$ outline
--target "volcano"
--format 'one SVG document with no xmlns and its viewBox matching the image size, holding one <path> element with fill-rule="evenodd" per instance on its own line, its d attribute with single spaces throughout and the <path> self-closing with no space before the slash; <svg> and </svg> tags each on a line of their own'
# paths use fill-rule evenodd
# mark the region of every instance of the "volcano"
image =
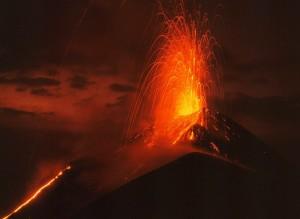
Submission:
<svg viewBox="0 0 300 219">
<path fill-rule="evenodd" d="M 135 218 L 225 218 L 295 218 L 299 197 L 299 176 L 295 168 L 291 166 L 282 159 L 266 145 L 249 132 L 230 119 L 219 113 L 209 113 L 210 125 L 206 130 L 196 125 L 189 130 L 186 135 L 193 130 L 194 136 L 192 142 L 193 147 L 200 147 L 205 149 L 182 156 L 169 163 L 131 181 L 112 191 L 100 194 L 83 187 L 74 180 L 74 176 L 84 169 L 81 165 L 74 164 L 71 169 L 55 186 L 48 190 L 35 201 L 10 218 L 50 219 L 55 218 Z M 138 141 L 143 135 L 141 134 L 134 140 Z"/>
<path fill-rule="evenodd" d="M 292 188 L 289 181 L 288 174 L 280 171 L 277 176 L 268 174 L 264 175 L 248 172 L 218 160 L 212 159 L 197 153 L 192 153 L 181 158 L 163 167 L 133 181 L 113 192 L 95 201 L 79 212 L 78 216 L 73 218 L 172 218 L 178 219 L 193 218 L 284 218 L 295 218 L 295 210 L 298 204 L 293 201 L 297 200 L 293 195 L 295 184 Z"/>
<path fill-rule="evenodd" d="M 295 218 L 297 212 L 299 176 L 296 170 L 283 160 L 266 145 L 252 134 L 229 118 L 214 110 L 209 103 L 215 98 L 219 98 L 219 85 L 218 62 L 215 52 L 217 43 L 208 27 L 207 15 L 199 13 L 194 17 L 183 8 L 183 1 L 179 1 L 174 17 L 162 12 L 164 20 L 161 34 L 154 45 L 153 63 L 142 77 L 138 87 L 136 99 L 130 111 L 125 138 L 130 140 L 121 149 L 131 159 L 125 161 L 137 160 L 127 171 L 123 176 L 129 180 L 111 190 L 102 192 L 81 186 L 74 176 L 88 170 L 71 163 L 72 168 L 52 186 L 36 199 L 14 214 L 11 218 L 51 219 L 58 218 L 68 218 L 83 219 L 88 218 L 127 219 L 170 218 L 175 219 L 198 218 Z M 178 156 L 168 163 L 145 171 L 130 178 L 126 175 L 142 166 L 145 158 L 154 162 L 162 158 L 157 155 L 171 156 L 175 152 Z M 137 149 L 138 153 L 130 154 L 131 147 Z M 151 147 L 156 153 L 149 155 Z M 120 169 L 112 168 L 115 172 L 123 168 L 119 165 Z M 112 171 L 107 175 L 118 175 Z M 104 165 L 108 170 L 109 165 Z"/>
</svg>

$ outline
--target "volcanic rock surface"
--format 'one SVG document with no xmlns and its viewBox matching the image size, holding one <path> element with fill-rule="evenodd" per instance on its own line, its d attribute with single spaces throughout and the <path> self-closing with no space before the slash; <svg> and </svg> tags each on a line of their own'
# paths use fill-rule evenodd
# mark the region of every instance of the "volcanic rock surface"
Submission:
<svg viewBox="0 0 300 219">
<path fill-rule="evenodd" d="M 209 112 L 208 117 L 208 125 L 206 129 L 197 125 L 191 128 L 195 135 L 192 141 L 193 146 L 201 148 L 208 153 L 195 152 L 186 155 L 145 175 L 139 177 L 111 192 L 98 194 L 93 190 L 82 187 L 75 179 L 82 169 L 76 166 L 53 187 L 48 190 L 33 203 L 10 218 L 53 219 L 60 219 L 73 218 L 77 219 L 102 218 L 108 219 L 123 218 L 164 219 L 168 218 L 177 219 L 195 218 L 199 219 L 204 218 L 263 218 L 299 218 L 299 191 L 300 179 L 299 174 L 293 166 L 284 161 L 253 135 L 222 114 Z M 139 138 L 145 137 L 142 133 Z"/>
<path fill-rule="evenodd" d="M 296 218 L 299 197 L 296 196 L 296 191 L 297 185 L 291 175 L 285 172 L 278 171 L 277 175 L 264 173 L 251 172 L 217 159 L 212 158 L 198 153 L 192 153 L 181 158 L 163 167 L 137 179 L 123 186 L 115 191 L 96 200 L 83 209 L 82 208 L 74 218 L 105 218 L 109 219 L 116 218 L 142 218 L 146 219 L 155 218 L 163 219 L 168 218 L 177 219 L 193 218 L 197 219 L 206 218 L 274 218 Z"/>
</svg>

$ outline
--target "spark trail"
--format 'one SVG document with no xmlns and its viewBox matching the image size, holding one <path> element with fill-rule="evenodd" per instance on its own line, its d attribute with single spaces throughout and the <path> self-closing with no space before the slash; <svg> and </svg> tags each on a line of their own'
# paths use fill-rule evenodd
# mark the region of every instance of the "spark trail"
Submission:
<svg viewBox="0 0 300 219">
<path fill-rule="evenodd" d="M 26 200 L 18 206 L 8 214 L 5 216 L 0 219 L 7 219 L 13 215 L 14 214 L 18 212 L 29 204 L 39 196 L 45 189 L 49 187 L 56 181 L 67 171 L 71 169 L 71 166 L 68 166 L 58 172 L 57 175 L 52 178 L 47 182 L 39 188 Z"/>
<path fill-rule="evenodd" d="M 140 83 L 138 96 L 132 110 L 129 125 L 128 133 L 138 124 L 143 123 L 142 120 L 146 118 L 148 125 L 153 128 L 153 133 L 150 145 L 157 143 L 158 139 L 172 145 L 176 144 L 182 137 L 193 125 L 197 123 L 205 127 L 206 125 L 205 110 L 209 107 L 207 99 L 210 94 L 214 92 L 214 81 L 213 76 L 216 60 L 213 51 L 213 47 L 217 44 L 208 28 L 208 20 L 205 14 L 201 15 L 198 13 L 196 19 L 185 10 L 183 1 L 179 1 L 175 10 L 176 16 L 170 18 L 162 9 L 161 13 L 164 19 L 162 35 L 156 40 L 154 55 L 155 59 L 149 70 Z"/>
</svg>

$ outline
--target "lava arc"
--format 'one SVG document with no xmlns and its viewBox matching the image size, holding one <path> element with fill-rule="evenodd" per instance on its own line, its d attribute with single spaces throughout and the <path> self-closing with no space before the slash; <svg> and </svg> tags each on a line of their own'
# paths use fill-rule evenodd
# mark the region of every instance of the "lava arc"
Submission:
<svg viewBox="0 0 300 219">
<path fill-rule="evenodd" d="M 47 182 L 35 191 L 29 198 L 19 205 L 13 210 L 8 214 L 5 216 L 1 218 L 3 219 L 7 219 L 13 215 L 14 214 L 18 212 L 29 204 L 39 196 L 45 189 L 49 187 L 58 179 L 67 171 L 71 169 L 71 166 L 68 166 L 58 172 L 57 175 L 52 178 Z"/>
<path fill-rule="evenodd" d="M 142 120 L 147 119 L 153 129 L 153 136 L 150 145 L 154 145 L 156 141 L 161 140 L 170 144 L 175 144 L 194 124 L 198 123 L 202 126 L 206 126 L 205 111 L 208 107 L 208 103 L 207 98 L 213 87 L 214 81 L 212 76 L 215 66 L 213 48 L 216 43 L 208 28 L 206 15 L 199 16 L 195 19 L 188 15 L 181 3 L 175 11 L 177 15 L 171 18 L 166 13 L 162 13 L 164 20 L 163 30 L 155 45 L 157 48 L 154 53 L 155 59 L 149 70 L 141 82 L 138 96 L 132 111 L 130 129 Z"/>
</svg>

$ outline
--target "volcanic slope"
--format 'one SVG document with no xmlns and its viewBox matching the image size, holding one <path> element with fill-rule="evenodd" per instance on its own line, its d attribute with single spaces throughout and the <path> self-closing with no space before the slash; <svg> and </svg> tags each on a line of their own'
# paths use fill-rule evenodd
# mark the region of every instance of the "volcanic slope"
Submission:
<svg viewBox="0 0 300 219">
<path fill-rule="evenodd" d="M 75 214 L 73 218 L 79 219 L 88 218 L 105 218 L 109 219 L 116 218 L 139 218 L 148 219 L 152 218 L 163 219 L 170 218 L 174 219 L 197 218 L 252 218 L 297 218 L 297 207 L 299 198 L 296 194 L 296 187 L 298 186 L 289 173 L 278 171 L 278 174 L 268 174 L 261 172 L 255 172 L 243 169 L 218 159 L 198 153 L 192 153 L 182 157 L 171 163 L 132 181 L 116 190 L 94 201 L 84 208 Z"/>
<path fill-rule="evenodd" d="M 196 152 L 184 156 L 133 180 L 113 191 L 105 193 L 99 193 L 92 189 L 84 187 L 76 181 L 77 176 L 91 168 L 95 168 L 92 164 L 86 165 L 86 161 L 72 164 L 72 169 L 54 186 L 49 189 L 30 205 L 10 218 L 53 219 L 62 219 L 73 218 L 77 219 L 90 218 L 124 218 L 163 219 L 170 218 L 174 219 L 197 218 L 252 218 L 300 218 L 299 209 L 300 198 L 299 188 L 300 182 L 299 171 L 294 167 L 283 160 L 266 145 L 249 132 L 230 119 L 220 113 L 208 112 L 208 126 L 205 130 L 197 125 L 191 128 L 195 135 L 194 141 L 183 143 L 175 146 L 184 147 L 186 143 L 194 146 Z M 133 140 L 142 142 L 147 135 L 143 133 Z"/>
</svg>

